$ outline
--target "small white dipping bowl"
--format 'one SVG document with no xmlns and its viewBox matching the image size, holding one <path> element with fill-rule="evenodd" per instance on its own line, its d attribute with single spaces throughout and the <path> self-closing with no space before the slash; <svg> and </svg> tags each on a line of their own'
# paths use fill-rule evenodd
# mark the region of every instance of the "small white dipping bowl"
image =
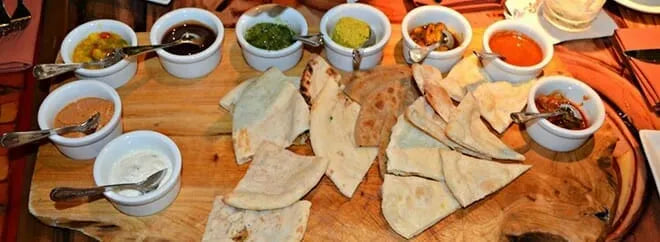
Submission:
<svg viewBox="0 0 660 242">
<path fill-rule="evenodd" d="M 59 112 L 67 105 L 80 99 L 92 97 L 105 99 L 113 102 L 114 106 L 114 112 L 112 117 L 108 123 L 100 129 L 93 133 L 80 138 L 70 138 L 58 135 L 52 135 L 49 137 L 60 151 L 65 155 L 76 160 L 82 160 L 91 159 L 97 156 L 100 150 L 109 142 L 118 136 L 122 134 L 122 127 L 121 118 L 122 106 L 120 98 L 117 92 L 110 86 L 102 82 L 91 80 L 79 80 L 64 85 L 56 89 L 45 98 L 38 111 L 38 124 L 41 130 L 53 128 L 54 120 Z"/>
<path fill-rule="evenodd" d="M 321 20 L 320 26 L 320 30 L 323 35 L 323 39 L 328 60 L 334 66 L 344 71 L 353 71 L 352 55 L 353 49 L 338 44 L 333 41 L 331 37 L 335 24 L 343 17 L 352 17 L 363 21 L 369 24 L 376 37 L 376 44 L 365 48 L 360 51 L 362 58 L 359 68 L 361 70 L 369 69 L 380 63 L 383 54 L 383 50 L 391 35 L 391 28 L 390 23 L 386 15 L 376 8 L 365 4 L 357 3 L 346 3 L 334 7 L 324 14 Z"/>
<path fill-rule="evenodd" d="M 451 68 L 462 58 L 463 54 L 470 43 L 472 39 L 472 29 L 467 19 L 455 10 L 446 7 L 429 5 L 416 8 L 409 12 L 404 18 L 401 26 L 402 35 L 404 40 L 402 45 L 404 58 L 409 64 L 413 64 L 408 51 L 413 48 L 421 47 L 413 41 L 408 33 L 415 28 L 431 23 L 444 23 L 457 39 L 457 47 L 448 51 L 433 51 L 423 60 L 423 64 L 431 65 L 437 68 L 443 73 L 448 73 Z"/>
<path fill-rule="evenodd" d="M 217 34 L 215 41 L 206 49 L 201 52 L 190 55 L 176 55 L 168 52 L 162 49 L 157 50 L 156 52 L 162 65 L 167 72 L 176 77 L 184 79 L 193 79 L 202 77 L 208 74 L 215 69 L 221 59 L 221 45 L 224 38 L 224 28 L 222 23 L 218 17 L 209 11 L 197 8 L 180 8 L 172 11 L 164 15 L 157 20 L 152 27 L 150 33 L 150 41 L 152 45 L 161 44 L 161 40 L 168 30 L 175 26 L 188 22 L 197 22 L 202 24 L 209 28 Z"/>
<path fill-rule="evenodd" d="M 110 32 L 120 35 L 131 46 L 137 46 L 138 42 L 136 34 L 131 27 L 121 22 L 114 20 L 103 19 L 99 20 L 90 21 L 79 26 L 67 34 L 61 45 L 60 54 L 65 64 L 74 63 L 72 59 L 74 51 L 77 45 L 91 34 L 97 32 Z M 123 60 L 109 67 L 101 69 L 86 69 L 80 68 L 75 71 L 75 75 L 81 79 L 94 79 L 105 83 L 114 88 L 118 88 L 125 84 L 135 75 L 137 68 L 137 57 L 132 57 Z"/>
<path fill-rule="evenodd" d="M 545 66 L 551 61 L 554 53 L 554 47 L 551 41 L 541 32 L 521 22 L 512 20 L 501 20 L 489 26 L 485 31 L 483 37 L 483 51 L 492 52 L 489 45 L 489 41 L 492 35 L 498 32 L 505 31 L 517 31 L 531 38 L 540 47 L 543 54 L 543 59 L 538 63 L 532 66 L 516 66 L 507 63 L 498 58 L 489 58 L 482 61 L 485 70 L 491 78 L 496 81 L 508 81 L 514 83 L 526 81 L 537 77 Z"/>
<path fill-rule="evenodd" d="M 180 190 L 180 176 L 182 164 L 182 160 L 180 152 L 176 145 L 171 139 L 164 135 L 153 131 L 134 131 L 121 135 L 106 145 L 96 158 L 93 169 L 93 175 L 95 183 L 99 186 L 104 185 L 109 185 L 109 177 L 115 162 L 119 162 L 125 155 L 141 150 L 152 150 L 162 154 L 170 160 L 171 164 L 170 168 L 158 188 L 153 191 L 134 197 L 123 196 L 114 191 L 107 191 L 104 194 L 119 211 L 128 215 L 135 216 L 145 216 L 154 214 L 168 207 L 176 198 Z"/>
<path fill-rule="evenodd" d="M 264 4 L 251 9 L 242 14 L 237 23 L 236 28 L 236 33 L 237 39 L 242 49 L 242 53 L 246 61 L 251 67 L 260 71 L 264 71 L 271 67 L 277 67 L 280 71 L 285 71 L 293 67 L 298 63 L 302 56 L 303 50 L 303 44 L 299 41 L 294 42 L 293 44 L 285 48 L 278 50 L 267 50 L 256 47 L 248 43 L 245 38 L 245 35 L 250 28 L 257 24 L 266 22 L 270 23 L 285 24 L 298 35 L 307 35 L 308 31 L 308 27 L 303 15 L 293 8 L 274 4 Z"/>
<path fill-rule="evenodd" d="M 588 127 L 582 130 L 571 130 L 563 128 L 553 124 L 546 119 L 538 119 L 530 121 L 526 124 L 526 130 L 530 137 L 537 143 L 546 148 L 554 151 L 563 152 L 574 150 L 581 146 L 586 140 L 602 126 L 605 118 L 605 109 L 602 101 L 598 94 L 591 88 L 582 82 L 573 78 L 564 76 L 548 76 L 540 79 L 536 85 L 531 88 L 528 100 L 526 112 L 539 113 L 534 99 L 541 95 L 547 95 L 555 91 L 559 91 L 565 97 L 580 107 L 587 119 Z"/>
</svg>

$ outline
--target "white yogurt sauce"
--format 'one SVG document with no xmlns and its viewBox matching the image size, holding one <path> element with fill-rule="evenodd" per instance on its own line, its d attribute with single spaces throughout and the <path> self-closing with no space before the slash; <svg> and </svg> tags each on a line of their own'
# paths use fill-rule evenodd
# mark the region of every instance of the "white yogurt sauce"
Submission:
<svg viewBox="0 0 660 242">
<path fill-rule="evenodd" d="M 142 181 L 152 174 L 162 169 L 168 169 L 160 184 L 161 186 L 169 178 L 172 171 L 171 162 L 168 157 L 159 152 L 151 150 L 137 150 L 139 151 L 132 152 L 122 157 L 119 161 L 114 163 L 110 172 L 109 180 L 109 184 L 128 183 L 134 183 Z M 118 194 L 128 197 L 134 197 L 142 195 L 139 191 L 132 189 L 123 189 L 118 191 Z"/>
</svg>

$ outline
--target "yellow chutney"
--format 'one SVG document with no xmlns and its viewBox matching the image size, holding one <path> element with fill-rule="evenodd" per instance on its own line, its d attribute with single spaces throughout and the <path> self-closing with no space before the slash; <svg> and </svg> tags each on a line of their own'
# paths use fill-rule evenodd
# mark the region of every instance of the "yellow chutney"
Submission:
<svg viewBox="0 0 660 242">
<path fill-rule="evenodd" d="M 80 63 L 86 62 L 97 61 L 103 59 L 108 53 L 112 52 L 115 48 L 119 48 L 123 47 L 128 46 L 127 41 L 123 39 L 117 34 L 109 32 L 95 32 L 97 33 L 92 33 L 85 39 L 78 43 L 74 51 L 72 58 L 73 62 Z"/>
<path fill-rule="evenodd" d="M 370 36 L 369 25 L 365 22 L 361 20 L 351 17 L 343 17 L 339 19 L 334 28 L 331 35 L 331 39 L 335 42 L 345 47 L 351 48 L 355 49 L 360 47 L 368 40 Z"/>
</svg>

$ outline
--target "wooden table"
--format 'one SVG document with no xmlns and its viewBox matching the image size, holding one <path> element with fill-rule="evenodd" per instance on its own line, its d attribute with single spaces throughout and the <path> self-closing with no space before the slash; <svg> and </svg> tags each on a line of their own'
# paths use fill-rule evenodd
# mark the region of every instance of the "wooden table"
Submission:
<svg viewBox="0 0 660 242">
<path fill-rule="evenodd" d="M 141 129 L 155 130 L 172 137 L 182 151 L 185 162 L 182 175 L 184 187 L 176 203 L 158 215 L 138 219 L 120 214 L 105 200 L 98 200 L 90 203 L 76 204 L 52 204 L 45 195 L 53 186 L 89 186 L 94 184 L 91 175 L 92 161 L 71 161 L 65 158 L 49 143 L 41 146 L 35 169 L 29 206 L 31 213 L 47 224 L 79 230 L 98 238 L 115 239 L 158 239 L 197 240 L 203 231 L 213 196 L 227 193 L 240 177 L 210 172 L 214 170 L 237 169 L 243 173 L 247 166 L 238 167 L 233 161 L 233 154 L 217 151 L 231 149 L 231 139 L 227 136 L 231 131 L 231 120 L 229 115 L 218 107 L 218 100 L 239 82 L 259 74 L 245 64 L 231 29 L 228 28 L 223 46 L 225 54 L 219 67 L 208 77 L 199 80 L 185 81 L 177 80 L 161 69 L 157 58 L 147 58 L 140 61 L 139 70 L 161 70 L 138 75 L 129 83 L 118 90 L 124 103 L 124 128 L 125 132 Z M 398 25 L 393 25 L 393 36 L 385 49 L 384 65 L 403 62 L 400 56 L 400 39 Z M 121 233 L 122 229 L 148 228 L 159 233 L 129 235 Z M 301 62 L 286 74 L 299 75 L 310 54 L 306 52 Z M 378 202 L 379 198 L 367 193 L 363 201 Z M 182 231 L 162 224 L 181 224 Z M 370 176 L 362 186 L 375 186 L 379 183 L 369 182 Z M 140 42 L 147 43 L 147 35 L 139 34 Z M 324 187 L 332 187 L 328 180 L 324 178 Z M 213 181 L 212 187 L 207 186 L 208 181 Z M 656 123 L 650 119 L 650 124 Z"/>
</svg>

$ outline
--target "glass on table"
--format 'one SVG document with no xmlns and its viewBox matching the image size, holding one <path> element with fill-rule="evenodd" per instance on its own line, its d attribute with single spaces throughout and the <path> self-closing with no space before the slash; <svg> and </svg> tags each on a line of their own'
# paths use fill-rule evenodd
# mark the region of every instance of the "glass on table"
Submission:
<svg viewBox="0 0 660 242">
<path fill-rule="evenodd" d="M 544 18 L 553 25 L 562 30 L 572 32 L 579 32 L 588 29 L 599 13 L 605 2 L 605 0 L 544 0 L 542 9 Z"/>
</svg>

